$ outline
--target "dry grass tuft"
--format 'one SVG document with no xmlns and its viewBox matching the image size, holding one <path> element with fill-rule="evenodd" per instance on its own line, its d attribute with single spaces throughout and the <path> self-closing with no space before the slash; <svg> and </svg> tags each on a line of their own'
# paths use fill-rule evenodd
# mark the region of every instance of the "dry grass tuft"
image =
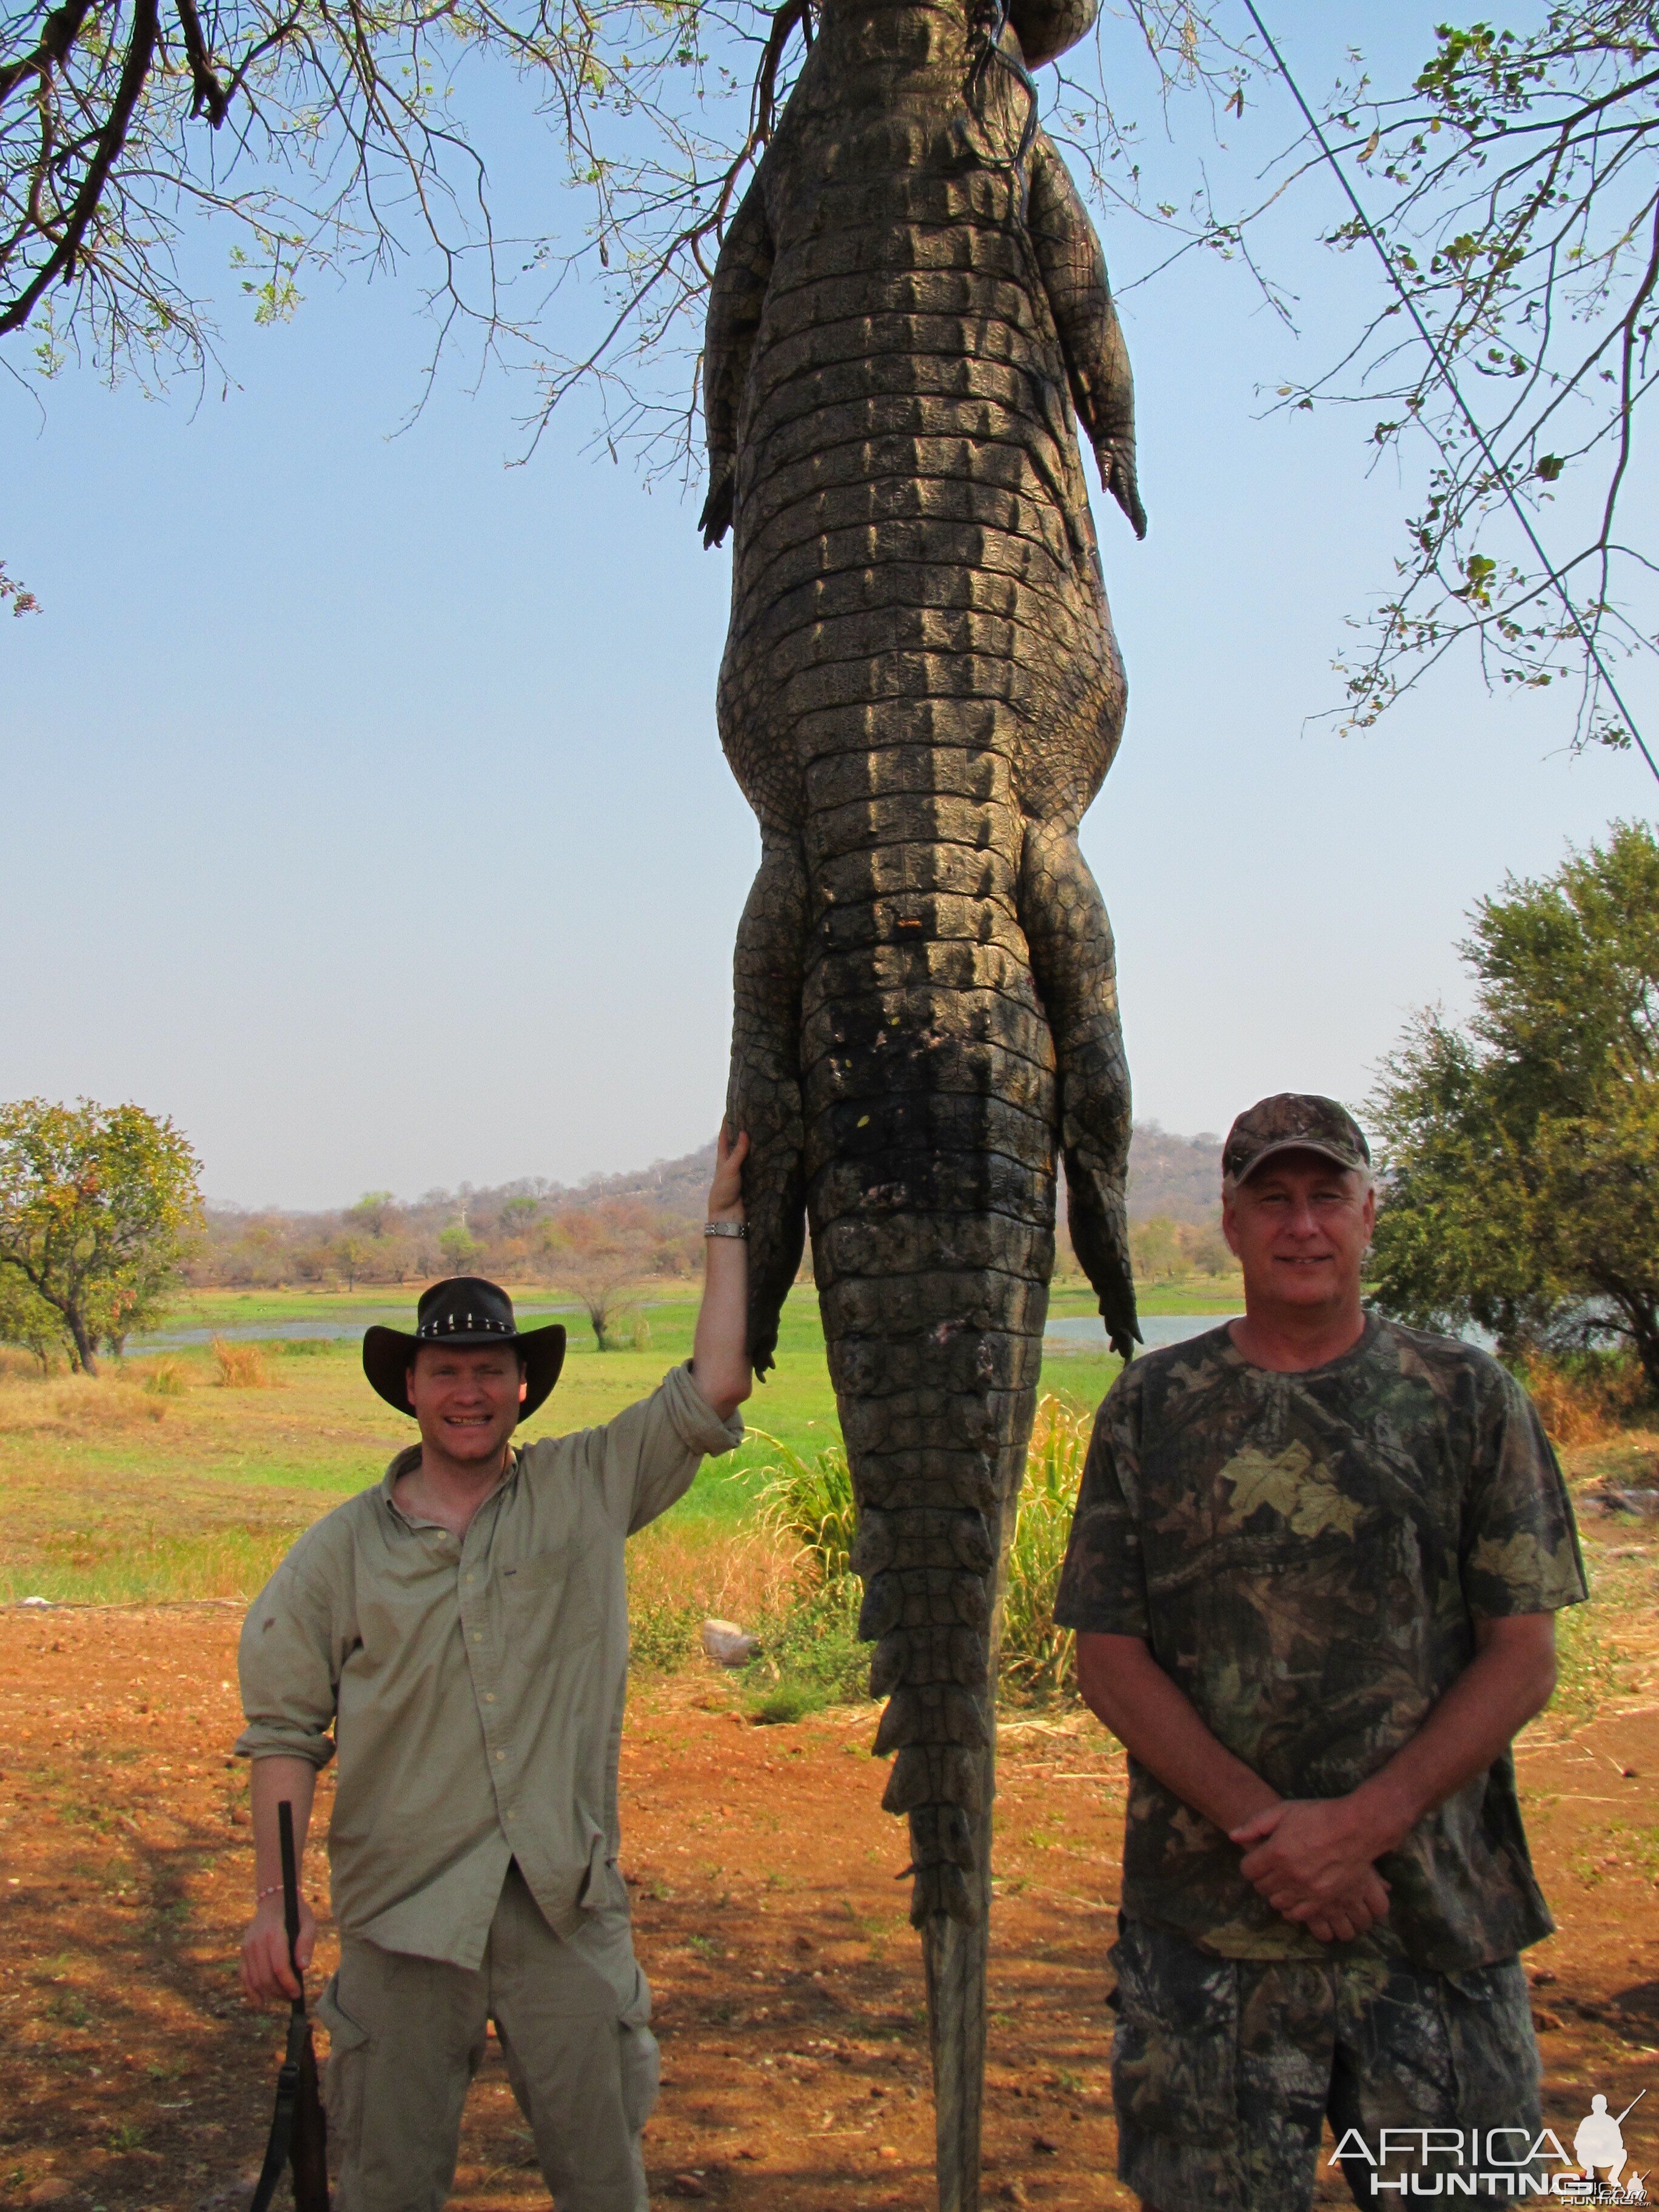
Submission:
<svg viewBox="0 0 1659 2212">
<path fill-rule="evenodd" d="M 208 1346 L 218 1367 L 217 1387 L 234 1389 L 267 1389 L 279 1387 L 267 1364 L 262 1346 L 253 1343 L 234 1342 L 215 1336 Z"/>
<path fill-rule="evenodd" d="M 42 1595 L 55 1603 L 116 1605 L 223 1599 L 246 1601 L 267 1581 L 300 1531 L 283 1524 L 178 1533 L 150 1525 L 124 1525 L 114 1546 L 106 1528 L 55 1529 L 32 1547 L 29 1560 L 0 1564 L 0 1603 L 15 1602 L 25 1595 Z"/>
<path fill-rule="evenodd" d="M 183 1397 L 189 1388 L 189 1378 L 185 1363 L 177 1358 L 162 1357 L 143 1366 L 133 1366 L 128 1371 L 132 1379 L 137 1381 L 146 1393 L 161 1397 Z"/>
<path fill-rule="evenodd" d="M 799 1573 L 797 1554 L 765 1529 L 748 1529 L 712 1543 L 702 1532 L 680 1529 L 672 1523 L 655 1522 L 629 1546 L 630 1613 L 674 1611 L 695 1616 L 696 1626 L 708 1617 L 729 1618 L 746 1625 L 787 1608 L 796 1595 Z"/>
<path fill-rule="evenodd" d="M 672 1673 L 699 1657 L 701 1623 L 709 1617 L 729 1618 L 752 1630 L 789 1613 L 800 1597 L 801 1556 L 765 1528 L 751 1528 L 711 1542 L 707 1533 L 659 1521 L 629 1546 L 629 1597 L 631 1660 L 635 1665 L 654 1672 Z"/>
<path fill-rule="evenodd" d="M 1595 1359 L 1593 1364 L 1566 1364 L 1539 1356 L 1525 1364 L 1521 1376 L 1551 1439 L 1559 1449 L 1571 1449 L 1602 1442 L 1627 1425 L 1643 1396 L 1643 1376 L 1635 1360 Z"/>
<path fill-rule="evenodd" d="M 81 1438 L 147 1430 L 167 1417 L 168 1407 L 132 1391 L 120 1378 L 78 1376 L 66 1382 L 61 1377 L 43 1386 L 38 1375 L 33 1380 L 0 1386 L 0 1433 Z"/>
</svg>

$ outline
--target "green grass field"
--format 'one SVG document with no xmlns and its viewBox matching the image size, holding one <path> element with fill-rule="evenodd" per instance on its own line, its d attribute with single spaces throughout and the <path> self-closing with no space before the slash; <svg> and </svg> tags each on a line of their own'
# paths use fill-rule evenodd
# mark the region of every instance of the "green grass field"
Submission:
<svg viewBox="0 0 1659 2212">
<path fill-rule="evenodd" d="M 356 1338 L 258 1338 L 258 1330 L 301 1324 L 362 1327 L 369 1317 L 410 1313 L 413 1297 L 378 1286 L 353 1292 L 204 1291 L 185 1295 L 160 1334 L 225 1331 L 257 1344 L 269 1387 L 226 1387 L 208 1344 L 137 1352 L 94 1381 L 63 1375 L 41 1379 L 22 1354 L 7 1354 L 0 1390 L 0 1468 L 10 1507 L 0 1549 L 0 1602 L 35 1594 L 62 1601 L 112 1602 L 250 1594 L 301 1529 L 340 1499 L 374 1481 L 415 1431 L 374 1396 L 362 1377 Z M 690 1355 L 696 1292 L 673 1296 L 654 1283 L 641 1287 L 638 1309 L 650 1331 L 648 1346 L 600 1352 L 582 1313 L 564 1312 L 570 1345 L 559 1389 L 525 1430 L 527 1438 L 600 1424 L 654 1387 L 668 1366 Z M 747 1423 L 807 1456 L 840 1437 L 815 1294 L 802 1286 L 786 1304 L 776 1366 L 744 1408 Z M 676 1542 L 696 1547 L 744 1532 L 774 1452 L 756 1435 L 735 1455 L 707 1464 L 672 1517 Z M 1097 1404 L 1118 1367 L 1110 1355 L 1052 1347 L 1042 1383 L 1077 1407 Z M 1224 1311 L 1236 1304 L 1224 1284 L 1196 1291 L 1152 1291 L 1146 1310 Z M 1093 1297 L 1081 1283 L 1057 1285 L 1052 1309 L 1057 1317 L 1094 1311 Z M 514 1291 L 526 1316 L 556 1304 L 555 1295 L 533 1287 Z"/>
<path fill-rule="evenodd" d="M 373 1482 L 416 1431 L 368 1389 L 356 1334 L 368 1315 L 410 1312 L 380 1290 L 354 1294 L 202 1292 L 182 1300 L 167 1333 L 231 1329 L 264 1379 L 258 1387 L 229 1386 L 210 1344 L 137 1353 L 95 1378 L 40 1375 L 24 1353 L 0 1350 L 0 1471 L 9 1506 L 0 1541 L 0 1604 L 33 1595 L 82 1605 L 247 1600 L 303 1529 L 341 1499 Z M 842 1591 L 815 1597 L 795 1547 L 755 1510 L 777 1457 L 770 1443 L 754 1433 L 738 1453 L 704 1465 L 687 1498 L 630 1546 L 631 1612 L 641 1664 L 672 1668 L 696 1652 L 697 1623 L 713 1613 L 757 1626 L 791 1676 L 776 1694 L 842 1695 L 864 1668 Z M 530 1437 L 602 1423 L 654 1386 L 666 1368 L 690 1353 L 696 1295 L 665 1296 L 659 1283 L 641 1290 L 649 1346 L 601 1353 L 582 1315 L 567 1316 L 571 1346 L 558 1390 L 526 1427 Z M 1602 1564 L 1600 1525 L 1591 1525 L 1598 1604 L 1564 1631 L 1562 1711 L 1593 1710 L 1625 1681 L 1635 1620 L 1649 1601 L 1647 1547 L 1613 1548 Z M 807 1458 L 840 1438 L 815 1296 L 804 1287 L 786 1305 L 776 1369 L 744 1408 L 747 1423 Z M 1118 1369 L 1112 1357 L 1050 1343 L 1042 1384 L 1074 1413 L 1091 1413 Z M 1567 1456 L 1575 1478 L 1645 1479 L 1656 1437 L 1623 1429 Z M 1237 1309 L 1237 1285 L 1225 1282 L 1152 1290 L 1142 1310 L 1218 1316 Z M 298 1322 L 349 1325 L 355 1334 L 336 1340 L 260 1338 L 256 1332 Z M 1095 1310 L 1085 1285 L 1057 1285 L 1050 1310 L 1060 1319 Z M 518 1297 L 524 1310 L 552 1303 L 534 1288 Z"/>
</svg>

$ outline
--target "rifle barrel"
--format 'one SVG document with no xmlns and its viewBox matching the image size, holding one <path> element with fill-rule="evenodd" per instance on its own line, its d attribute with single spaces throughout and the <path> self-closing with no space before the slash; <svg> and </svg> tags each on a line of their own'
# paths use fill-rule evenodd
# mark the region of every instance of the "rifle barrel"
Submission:
<svg viewBox="0 0 1659 2212">
<path fill-rule="evenodd" d="M 325 2117 L 321 2105 L 311 2027 L 307 2018 L 303 1978 L 296 1957 L 300 1925 L 298 1869 L 292 1803 L 285 1799 L 277 1807 L 285 1923 L 290 1965 L 299 1991 L 291 2002 L 286 2055 L 278 2075 L 275 2112 L 264 2162 L 249 2212 L 268 2212 L 275 2190 L 285 2167 L 292 2172 L 295 2212 L 329 2212 Z"/>
<path fill-rule="evenodd" d="M 304 2011 L 303 1983 L 297 1960 L 297 1941 L 300 1929 L 298 1877 L 292 1803 L 283 1799 L 277 1807 L 283 1894 L 284 1920 L 291 1969 L 301 1987 L 301 1995 L 295 2002 L 300 2011 Z"/>
</svg>

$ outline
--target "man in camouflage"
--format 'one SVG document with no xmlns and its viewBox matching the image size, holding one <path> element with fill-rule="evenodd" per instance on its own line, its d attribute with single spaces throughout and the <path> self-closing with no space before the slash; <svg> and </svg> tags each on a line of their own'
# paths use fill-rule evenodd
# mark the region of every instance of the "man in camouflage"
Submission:
<svg viewBox="0 0 1659 2212">
<path fill-rule="evenodd" d="M 1360 1270 L 1376 1212 L 1366 1142 L 1349 1115 L 1331 1099 L 1286 1093 L 1261 1102 L 1236 1121 L 1224 1151 L 1224 1230 L 1244 1274 L 1244 1317 L 1127 1367 L 1099 1413 L 1054 1613 L 1077 1632 L 1082 1694 L 1130 1753 L 1113 2065 L 1121 2177 L 1150 2212 L 1294 2212 L 1312 2203 L 1322 2124 L 1329 2115 L 1357 2201 L 1388 2204 L 1419 2173 L 1489 2164 L 1487 2130 L 1515 2129 L 1498 2147 L 1511 2167 L 1538 2134 L 1540 2068 L 1518 1952 L 1553 1929 L 1532 1870 L 1516 1801 L 1510 1741 L 1553 1688 L 1553 1613 L 1587 1594 L 1569 1504 L 1553 1453 L 1526 1395 L 1495 1361 L 1468 1345 L 1389 1323 L 1361 1307 Z M 1383 2129 L 1462 2130 L 1451 2135 L 1381 2147 Z"/>
</svg>

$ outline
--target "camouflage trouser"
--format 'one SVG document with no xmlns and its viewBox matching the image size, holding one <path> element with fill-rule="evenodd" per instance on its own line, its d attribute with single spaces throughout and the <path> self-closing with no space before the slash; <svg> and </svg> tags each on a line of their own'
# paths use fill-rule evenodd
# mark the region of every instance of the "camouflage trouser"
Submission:
<svg viewBox="0 0 1659 2212">
<path fill-rule="evenodd" d="M 1234 1960 L 1217 1957 L 1146 1923 L 1123 1918 L 1110 1957 L 1117 1972 L 1112 2072 L 1121 2181 L 1158 2212 L 1304 2212 L 1313 2198 L 1323 2120 L 1328 2115 L 1339 2144 L 1353 2128 L 1376 2154 L 1382 2129 L 1461 2130 L 1464 2147 L 1471 2128 L 1539 2130 L 1540 2070 L 1525 1978 L 1517 1959 L 1448 1976 L 1414 1968 L 1402 1956 L 1370 1949 L 1327 1962 Z M 1461 2162 L 1447 2146 L 1425 2155 L 1419 2142 L 1375 2164 L 1350 2154 L 1341 2164 L 1351 2192 L 1359 2204 L 1388 2207 L 1418 2193 L 1409 2176 L 1421 2172 L 1431 2194 L 1444 2186 L 1429 2178 Z"/>
</svg>

